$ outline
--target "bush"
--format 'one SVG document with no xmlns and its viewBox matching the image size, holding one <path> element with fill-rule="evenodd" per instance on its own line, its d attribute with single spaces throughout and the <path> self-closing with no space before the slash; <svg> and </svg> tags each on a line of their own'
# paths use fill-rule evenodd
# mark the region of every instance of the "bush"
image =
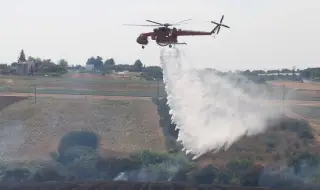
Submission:
<svg viewBox="0 0 320 190">
<path fill-rule="evenodd" d="M 53 181 L 62 181 L 68 178 L 65 176 L 60 175 L 55 169 L 47 168 L 42 168 L 36 172 L 33 177 L 33 180 L 38 182 Z"/>
<path fill-rule="evenodd" d="M 250 159 L 236 159 L 229 161 L 227 164 L 227 168 L 230 170 L 235 171 L 239 171 L 244 172 L 249 170 L 253 168 L 254 166 L 254 162 Z"/>
<path fill-rule="evenodd" d="M 21 182 L 26 181 L 30 179 L 31 173 L 28 168 L 16 168 L 12 169 L 9 169 L 5 171 L 4 171 L 2 179 L 2 181 L 9 182 Z"/>
<path fill-rule="evenodd" d="M 70 147 L 77 146 L 84 146 L 89 147 L 93 149 L 98 149 L 99 145 L 99 138 L 94 132 L 88 131 L 72 131 L 74 132 L 70 132 L 61 138 L 59 146 L 58 149 L 58 154 L 63 156 L 65 151 Z"/>
<path fill-rule="evenodd" d="M 112 158 L 104 159 L 100 158 L 97 164 L 97 168 L 100 173 L 105 172 L 107 171 L 107 175 L 112 179 L 122 172 L 134 170 L 138 169 L 141 167 L 141 163 L 139 161 L 128 158 Z"/>
<path fill-rule="evenodd" d="M 299 174 L 300 173 L 300 169 L 303 164 L 305 164 L 310 167 L 314 167 L 319 165 L 320 163 L 320 156 L 309 152 L 301 152 L 303 153 L 296 154 L 288 158 L 287 164 L 289 167 L 293 167 L 295 174 Z"/>
<path fill-rule="evenodd" d="M 138 153 L 136 153 L 130 156 L 131 159 L 136 161 L 140 163 L 143 166 L 149 166 L 149 165 L 162 163 L 172 158 L 172 157 L 170 154 L 166 153 L 153 152 L 153 151 L 146 150 Z"/>
<path fill-rule="evenodd" d="M 89 162 L 94 161 L 98 158 L 99 155 L 97 150 L 93 149 L 89 147 L 83 146 L 73 146 L 68 148 L 61 154 L 59 154 L 59 156 L 57 159 L 57 161 L 65 165 L 71 164 L 77 160 L 85 160 Z"/>
<path fill-rule="evenodd" d="M 277 126 L 278 124 L 282 130 L 288 130 L 297 133 L 297 134 L 301 139 L 312 140 L 314 139 L 314 136 L 312 132 L 312 129 L 307 121 L 295 119 L 284 116 L 285 117 L 280 118 L 277 122 L 276 121 L 273 125 Z"/>
<path fill-rule="evenodd" d="M 84 148 L 78 147 L 78 151 L 74 146 L 73 150 L 68 151 L 76 154 L 72 155 L 71 153 L 70 161 L 72 158 L 72 162 L 70 162 L 66 165 L 68 170 L 68 171 L 72 172 L 76 179 L 79 180 L 95 179 L 99 178 L 99 174 L 97 169 L 98 155 L 94 150 L 88 147 Z"/>
</svg>

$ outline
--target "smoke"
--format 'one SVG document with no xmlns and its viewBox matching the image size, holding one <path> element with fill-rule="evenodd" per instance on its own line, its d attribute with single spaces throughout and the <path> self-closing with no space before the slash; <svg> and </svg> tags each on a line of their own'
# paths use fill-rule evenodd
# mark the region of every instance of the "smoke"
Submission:
<svg viewBox="0 0 320 190">
<path fill-rule="evenodd" d="M 193 154 L 195 159 L 207 152 L 216 151 L 228 148 L 240 138 L 245 135 L 254 135 L 262 132 L 267 129 L 266 120 L 276 114 L 272 109 L 262 105 L 259 100 L 266 98 L 264 89 L 243 77 L 236 75 L 222 75 L 217 72 L 204 69 L 204 70 L 189 69 L 183 67 L 184 57 L 178 49 L 173 48 L 169 50 L 162 49 L 160 58 L 164 74 L 165 89 L 167 93 L 168 104 L 170 108 L 170 114 L 172 114 L 172 122 L 176 123 L 176 128 L 179 129 L 178 141 L 182 143 L 186 152 Z"/>
<path fill-rule="evenodd" d="M 296 165 L 292 167 L 283 167 L 279 169 L 270 168 L 266 167 L 264 169 L 261 173 L 258 180 L 259 186 L 273 188 L 288 188 L 292 189 L 295 188 L 299 189 L 308 188 L 319 189 L 319 183 L 317 183 L 319 178 L 319 168 L 320 170 L 319 164 L 313 164 L 307 163 L 311 161 L 309 161 L 307 159 L 299 161 L 302 163 L 296 163 Z"/>
<path fill-rule="evenodd" d="M 118 181 L 135 181 L 146 182 L 167 181 L 172 181 L 178 174 L 182 169 L 187 167 L 188 165 L 188 159 L 183 155 L 176 154 L 176 155 L 163 161 L 159 163 L 149 164 L 142 166 L 142 168 L 130 171 L 124 171 L 119 173 L 113 180 Z"/>
</svg>

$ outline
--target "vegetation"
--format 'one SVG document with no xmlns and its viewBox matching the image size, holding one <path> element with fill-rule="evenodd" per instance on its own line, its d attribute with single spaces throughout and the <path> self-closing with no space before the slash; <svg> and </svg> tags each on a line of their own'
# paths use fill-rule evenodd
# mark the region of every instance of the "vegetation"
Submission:
<svg viewBox="0 0 320 190">
<path fill-rule="evenodd" d="M 104 75 L 112 72 L 113 71 L 120 71 L 141 72 L 141 78 L 148 80 L 161 80 L 163 76 L 161 67 L 157 66 L 146 66 L 138 59 L 132 64 L 116 64 L 115 60 L 111 58 L 105 60 L 100 56 L 93 57 L 93 56 L 86 61 L 86 65 L 93 65 L 94 70 L 99 72 Z M 248 77 L 254 81 L 258 83 L 263 83 L 267 80 L 285 79 L 298 81 L 304 78 L 309 79 L 317 80 L 320 76 L 320 68 L 319 67 L 315 68 L 309 68 L 301 70 L 293 68 L 292 69 L 270 70 L 265 71 L 263 70 L 253 70 L 237 71 L 237 73 L 240 73 Z M 86 70 L 80 65 L 68 65 L 67 61 L 63 59 L 59 60 L 57 64 L 53 63 L 50 59 L 44 59 L 36 58 L 29 56 L 27 61 L 34 61 L 35 65 L 35 73 L 40 75 L 47 74 L 59 75 L 67 73 L 67 69 L 74 70 Z M 23 61 L 27 60 L 23 51 L 22 49 L 18 60 Z M 14 67 L 17 63 L 15 62 L 10 65 Z"/>
<path fill-rule="evenodd" d="M 240 159 L 233 159 L 227 162 L 224 168 L 218 168 L 213 165 L 208 165 L 204 167 L 197 167 L 194 162 L 190 160 L 183 155 L 176 153 L 160 153 L 149 151 L 138 152 L 128 157 L 122 158 L 102 158 L 94 151 L 88 151 L 91 147 L 80 146 L 75 148 L 82 154 L 73 154 L 76 149 L 68 149 L 67 155 L 73 155 L 73 159 L 67 163 L 53 160 L 50 165 L 42 164 L 26 164 L 22 167 L 10 167 L 4 164 L 1 168 L 1 182 L 8 182 L 12 181 L 27 182 L 63 181 L 96 179 L 111 180 L 146 181 L 167 181 L 191 184 L 205 184 L 228 185 L 280 187 L 293 188 L 319 185 L 318 176 L 320 168 L 319 161 L 320 157 L 315 154 L 306 152 L 298 154 L 288 160 L 286 166 L 279 169 L 271 168 L 257 164 L 252 160 L 244 158 Z M 308 171 L 312 174 L 305 175 Z"/>
</svg>

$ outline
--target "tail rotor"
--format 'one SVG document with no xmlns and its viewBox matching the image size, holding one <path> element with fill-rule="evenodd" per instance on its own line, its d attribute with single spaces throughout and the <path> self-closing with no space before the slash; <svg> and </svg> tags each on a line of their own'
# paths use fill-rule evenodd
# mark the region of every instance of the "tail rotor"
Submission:
<svg viewBox="0 0 320 190">
<path fill-rule="evenodd" d="M 213 33 L 215 33 L 217 31 L 216 35 L 217 34 L 219 34 L 221 26 L 222 27 L 231 28 L 229 26 L 222 24 L 224 17 L 224 15 L 223 15 L 219 23 L 215 22 L 216 21 L 211 21 L 211 23 L 218 25 L 214 28 Z"/>
</svg>

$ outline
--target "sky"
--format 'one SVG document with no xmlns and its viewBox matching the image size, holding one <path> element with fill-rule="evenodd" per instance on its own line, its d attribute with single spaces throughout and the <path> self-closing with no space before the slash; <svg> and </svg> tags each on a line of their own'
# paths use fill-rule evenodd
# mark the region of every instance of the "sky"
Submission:
<svg viewBox="0 0 320 190">
<path fill-rule="evenodd" d="M 219 21 L 222 15 L 225 15 L 224 23 L 230 26 L 230 29 L 222 28 L 219 34 L 214 38 L 210 36 L 180 37 L 179 42 L 187 42 L 187 46 L 181 45 L 179 47 L 193 66 L 199 68 L 215 68 L 220 70 L 269 69 L 292 68 L 292 67 L 301 68 L 320 66 L 320 27 L 319 23 L 320 13 L 320 0 L 314 0 L 214 0 L 163 0 L 159 1 L 141 0 L 45 0 L 0 0 L 0 63 L 10 63 L 17 60 L 21 49 L 25 50 L 26 56 L 49 58 L 54 61 L 64 58 L 71 64 L 78 65 L 84 65 L 87 59 L 92 56 L 100 56 L 106 59 L 111 57 L 115 59 L 116 64 L 132 64 L 136 59 L 140 59 L 145 65 L 160 65 L 160 47 L 153 41 L 149 40 L 149 44 L 143 49 L 136 43 L 136 39 L 140 33 L 152 31 L 153 27 L 139 27 L 125 26 L 121 24 L 147 24 L 146 19 L 162 22 L 168 22 L 172 23 L 191 18 L 193 21 L 179 28 L 183 29 L 211 31 L 214 26 L 209 20 Z"/>
</svg>

